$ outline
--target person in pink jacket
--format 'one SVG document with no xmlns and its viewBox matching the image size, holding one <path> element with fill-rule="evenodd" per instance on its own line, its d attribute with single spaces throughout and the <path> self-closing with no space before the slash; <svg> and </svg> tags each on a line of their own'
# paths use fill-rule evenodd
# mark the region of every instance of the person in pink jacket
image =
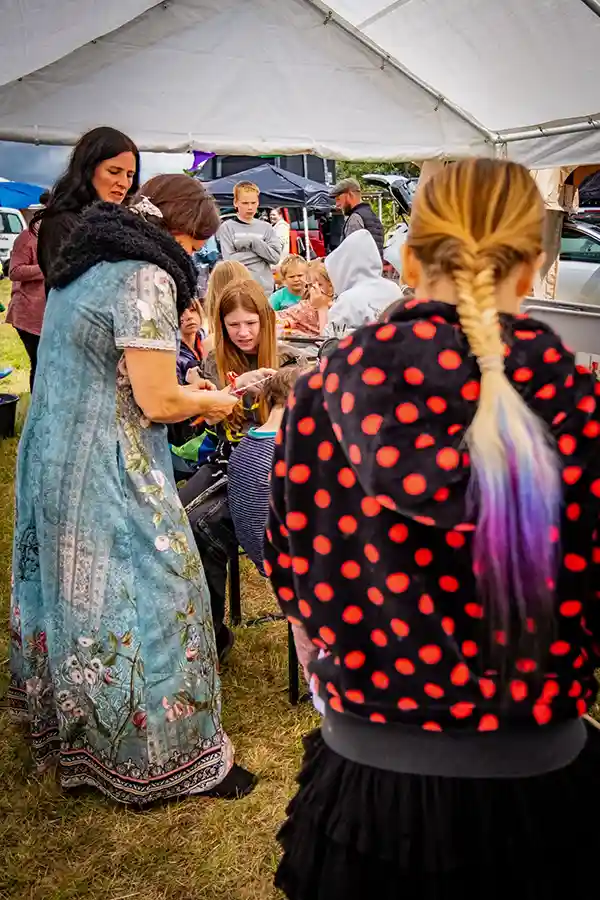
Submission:
<svg viewBox="0 0 600 900">
<path fill-rule="evenodd" d="M 46 301 L 44 278 L 37 259 L 37 237 L 30 229 L 26 229 L 16 238 L 11 255 L 9 274 L 12 284 L 11 300 L 7 312 L 6 321 L 16 329 L 30 359 L 30 388 L 33 393 L 38 347 Z M 43 194 L 39 201 L 44 205 L 48 194 Z"/>
</svg>

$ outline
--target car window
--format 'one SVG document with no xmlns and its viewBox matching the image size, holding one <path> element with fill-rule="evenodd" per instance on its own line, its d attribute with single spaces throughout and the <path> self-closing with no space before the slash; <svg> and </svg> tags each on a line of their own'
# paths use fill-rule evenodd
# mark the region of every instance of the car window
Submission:
<svg viewBox="0 0 600 900">
<path fill-rule="evenodd" d="M 585 262 L 600 264 L 600 239 L 595 239 L 590 236 L 569 228 L 564 228 L 561 238 L 560 255 L 561 260 Z"/>
<path fill-rule="evenodd" d="M 0 233 L 9 234 L 20 234 L 23 228 L 21 220 L 15 213 L 0 213 Z"/>
<path fill-rule="evenodd" d="M 289 208 L 288 211 L 290 218 L 290 227 L 295 230 L 304 231 L 304 224 L 303 213 L 301 209 Z M 309 230 L 314 231 L 318 230 L 319 226 L 316 217 L 313 213 L 309 212 L 308 215 L 308 222 Z"/>
</svg>

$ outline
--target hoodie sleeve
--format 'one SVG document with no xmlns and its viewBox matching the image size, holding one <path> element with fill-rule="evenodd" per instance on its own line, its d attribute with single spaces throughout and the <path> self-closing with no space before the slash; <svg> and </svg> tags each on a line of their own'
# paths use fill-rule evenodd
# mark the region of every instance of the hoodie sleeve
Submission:
<svg viewBox="0 0 600 900">
<path fill-rule="evenodd" d="M 302 625 L 295 588 L 286 521 L 288 512 L 286 505 L 285 490 L 285 479 L 286 471 L 285 452 L 286 435 L 289 413 L 286 411 L 279 433 L 276 439 L 273 467 L 271 475 L 271 495 L 264 550 L 265 572 L 270 579 L 282 611 L 293 624 Z"/>
</svg>

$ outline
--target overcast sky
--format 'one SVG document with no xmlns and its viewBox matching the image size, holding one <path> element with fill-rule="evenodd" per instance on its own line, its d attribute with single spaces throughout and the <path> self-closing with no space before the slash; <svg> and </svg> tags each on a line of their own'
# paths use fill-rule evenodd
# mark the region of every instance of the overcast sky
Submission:
<svg viewBox="0 0 600 900">
<path fill-rule="evenodd" d="M 71 147 L 38 146 L 0 141 L 0 177 L 15 181 L 26 182 L 49 188 L 65 168 Z M 156 174 L 180 172 L 192 164 L 192 154 L 142 153 L 142 181 Z"/>
</svg>

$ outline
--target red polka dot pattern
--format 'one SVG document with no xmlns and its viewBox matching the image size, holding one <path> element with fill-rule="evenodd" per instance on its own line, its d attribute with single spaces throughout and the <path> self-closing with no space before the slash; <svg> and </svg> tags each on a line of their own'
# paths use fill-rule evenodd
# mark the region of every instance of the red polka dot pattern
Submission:
<svg viewBox="0 0 600 900">
<path fill-rule="evenodd" d="M 387 377 L 384 371 L 376 367 L 365 369 L 362 375 L 362 379 L 365 384 L 371 386 L 379 386 L 385 382 Z"/>
<path fill-rule="evenodd" d="M 506 336 L 506 371 L 514 386 L 544 420 L 556 448 L 562 480 L 561 522 L 550 527 L 542 545 L 556 552 L 560 568 L 548 586 L 556 594 L 554 632 L 539 655 L 529 640 L 542 634 L 540 616 L 527 616 L 522 646 L 510 629 L 499 629 L 476 591 L 472 559 L 475 525 L 464 505 L 470 462 L 464 441 L 480 396 L 480 376 L 452 310 L 425 301 L 395 313 L 390 323 L 365 327 L 343 341 L 321 370 L 298 382 L 275 451 L 265 565 L 280 602 L 292 621 L 303 625 L 314 645 L 328 654 L 313 665 L 335 711 L 349 709 L 378 725 L 403 720 L 433 733 L 450 729 L 484 733 L 518 724 L 544 727 L 585 712 L 593 694 L 592 672 L 600 656 L 594 593 L 600 548 L 591 541 L 600 505 L 600 419 L 595 411 L 600 389 L 586 373 L 574 370 L 572 359 L 553 334 L 525 319 Z M 506 655 L 506 668 L 492 660 Z M 492 654 L 486 639 L 492 628 Z"/>
<path fill-rule="evenodd" d="M 430 340 L 436 336 L 436 326 L 428 322 L 417 322 L 413 327 L 413 331 L 415 336 L 423 340 Z"/>
<path fill-rule="evenodd" d="M 325 391 L 328 393 L 333 393 L 337 391 L 339 387 L 339 377 L 336 373 L 332 373 L 326 377 L 325 382 Z"/>
<path fill-rule="evenodd" d="M 514 371 L 513 379 L 519 383 L 525 383 L 529 381 L 533 378 L 534 373 L 531 368 L 526 367 L 522 367 Z"/>
<path fill-rule="evenodd" d="M 378 329 L 375 334 L 376 339 L 380 341 L 389 341 L 395 336 L 397 331 L 396 326 L 391 324 L 387 324 Z"/>
<path fill-rule="evenodd" d="M 415 449 L 425 449 L 435 445 L 435 441 L 432 435 L 425 434 L 420 434 L 415 441 Z"/>
<path fill-rule="evenodd" d="M 408 367 L 404 373 L 404 377 L 407 383 L 414 386 L 419 385 L 423 383 L 425 377 L 423 372 L 419 369 L 415 367 Z"/>
<path fill-rule="evenodd" d="M 417 407 L 412 403 L 405 402 L 396 407 L 396 417 L 398 421 L 404 424 L 410 424 L 418 419 L 419 415 Z"/>
<path fill-rule="evenodd" d="M 475 402 L 479 399 L 480 387 L 479 383 L 475 381 L 472 381 L 465 384 L 461 389 L 461 394 L 464 399 L 471 402 Z"/>
<path fill-rule="evenodd" d="M 313 434 L 315 430 L 316 426 L 315 420 L 311 417 L 305 417 L 299 421 L 297 426 L 299 433 L 305 436 L 309 436 Z"/>
<path fill-rule="evenodd" d="M 419 609 L 422 614 L 426 615 L 430 615 L 434 613 L 435 609 L 434 604 L 430 596 L 426 594 L 422 594 L 419 600 Z"/>
<path fill-rule="evenodd" d="M 379 431 L 383 422 L 383 417 L 378 414 L 370 414 L 363 419 L 361 425 L 362 431 L 367 435 L 372 436 L 376 435 Z"/>
<path fill-rule="evenodd" d="M 363 351 L 362 347 L 357 347 L 351 351 L 348 356 L 347 360 L 350 365 L 356 365 L 360 361 L 363 356 L 364 351 Z"/>
<path fill-rule="evenodd" d="M 437 396 L 432 396 L 426 401 L 429 408 L 433 413 L 440 414 L 445 412 L 447 408 L 447 403 L 445 399 L 441 397 Z"/>
<path fill-rule="evenodd" d="M 376 454 L 376 459 L 379 466 L 386 468 L 390 468 L 396 465 L 400 457 L 400 453 L 397 448 L 389 446 L 384 446 L 379 449 Z"/>
<path fill-rule="evenodd" d="M 361 501 L 361 510 L 364 516 L 371 518 L 377 516 L 381 511 L 381 505 L 378 500 L 372 497 L 364 497 Z"/>
<path fill-rule="evenodd" d="M 405 493 L 413 496 L 421 494 L 426 490 L 427 484 L 424 476 L 418 473 L 414 473 L 405 477 L 403 481 L 403 486 Z"/>
<path fill-rule="evenodd" d="M 443 369 L 452 370 L 458 369 L 460 366 L 462 361 L 460 356 L 455 350 L 443 350 L 438 356 L 438 360 L 439 364 Z"/>
<path fill-rule="evenodd" d="M 438 452 L 436 459 L 437 465 L 442 469 L 446 471 L 450 471 L 453 469 L 457 468 L 460 462 L 460 455 L 454 448 L 444 448 Z"/>
</svg>

